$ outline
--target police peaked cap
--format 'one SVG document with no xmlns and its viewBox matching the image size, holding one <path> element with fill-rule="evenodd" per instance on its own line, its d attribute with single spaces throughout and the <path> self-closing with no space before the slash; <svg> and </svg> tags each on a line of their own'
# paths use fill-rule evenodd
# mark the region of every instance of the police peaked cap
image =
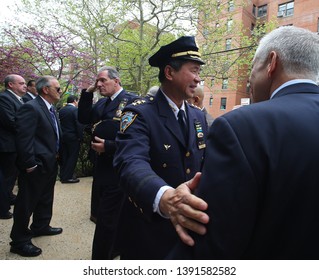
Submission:
<svg viewBox="0 0 319 280">
<path fill-rule="evenodd" d="M 199 50 L 193 36 L 183 36 L 178 39 L 174 41 L 167 45 L 161 47 L 154 55 L 149 58 L 149 64 L 154 67 L 159 67 L 164 66 L 172 60 L 176 59 L 185 60 L 189 60 L 197 62 L 200 64 L 206 64 L 201 58 L 201 54 L 197 51 Z"/>
</svg>

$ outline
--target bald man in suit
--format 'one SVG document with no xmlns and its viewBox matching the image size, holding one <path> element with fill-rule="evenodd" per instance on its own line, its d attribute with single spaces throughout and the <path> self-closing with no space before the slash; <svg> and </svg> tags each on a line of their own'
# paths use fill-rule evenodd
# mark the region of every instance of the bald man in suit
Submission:
<svg viewBox="0 0 319 280">
<path fill-rule="evenodd" d="M 16 159 L 15 132 L 16 125 L 15 122 L 16 113 L 22 105 L 23 103 L 22 97 L 26 92 L 27 87 L 24 78 L 15 74 L 10 74 L 4 79 L 5 91 L 0 94 L 0 169 L 3 175 L 2 183 L 0 183 L 0 219 L 8 219 L 12 218 L 12 214 L 10 211 L 10 203 L 13 204 L 16 196 L 12 193 L 18 173 L 18 171 L 15 163 Z"/>
</svg>

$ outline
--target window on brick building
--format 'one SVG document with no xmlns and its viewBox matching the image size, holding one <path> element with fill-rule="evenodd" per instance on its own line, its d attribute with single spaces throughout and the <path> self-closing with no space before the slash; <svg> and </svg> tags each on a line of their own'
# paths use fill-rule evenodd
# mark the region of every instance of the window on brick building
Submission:
<svg viewBox="0 0 319 280">
<path fill-rule="evenodd" d="M 230 18 L 227 22 L 227 31 L 231 31 L 233 23 L 233 20 L 231 19 Z"/>
<path fill-rule="evenodd" d="M 253 16 L 256 16 L 256 6 L 253 4 L 252 12 Z"/>
<path fill-rule="evenodd" d="M 246 92 L 247 94 L 250 93 L 250 88 L 251 90 L 249 79 L 246 84 Z"/>
<path fill-rule="evenodd" d="M 257 17 L 262 17 L 266 15 L 267 15 L 267 3 L 266 5 L 260 6 L 258 7 L 257 12 Z"/>
<path fill-rule="evenodd" d="M 215 79 L 213 77 L 211 80 L 211 86 L 212 88 L 215 84 Z"/>
<path fill-rule="evenodd" d="M 223 97 L 221 98 L 220 109 L 225 110 L 226 108 L 227 98 Z"/>
<path fill-rule="evenodd" d="M 231 38 L 227 38 L 229 39 L 226 39 L 226 48 L 224 49 L 229 50 L 231 49 L 231 43 L 232 39 Z"/>
<path fill-rule="evenodd" d="M 231 0 L 228 2 L 228 12 L 230 12 L 234 10 L 234 2 L 235 1 Z"/>
<path fill-rule="evenodd" d="M 294 14 L 294 1 L 290 1 L 292 2 L 289 2 L 278 5 L 278 12 L 277 16 L 279 17 L 290 16 Z"/>
<path fill-rule="evenodd" d="M 222 82 L 222 89 L 228 89 L 228 79 L 226 78 L 227 79 L 223 79 Z"/>
<path fill-rule="evenodd" d="M 213 96 L 211 93 L 209 100 L 209 106 L 212 107 L 213 103 Z"/>
</svg>

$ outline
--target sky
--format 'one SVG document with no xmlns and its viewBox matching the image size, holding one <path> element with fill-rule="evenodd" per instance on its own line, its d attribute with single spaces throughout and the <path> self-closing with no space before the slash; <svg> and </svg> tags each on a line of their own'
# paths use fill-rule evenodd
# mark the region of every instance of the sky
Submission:
<svg viewBox="0 0 319 280">
<path fill-rule="evenodd" d="M 11 20 L 9 19 L 13 18 L 14 14 L 15 5 L 20 3 L 21 4 L 20 0 L 1 0 L 0 7 L 0 23 L 2 23 L 6 21 L 7 20 Z"/>
</svg>

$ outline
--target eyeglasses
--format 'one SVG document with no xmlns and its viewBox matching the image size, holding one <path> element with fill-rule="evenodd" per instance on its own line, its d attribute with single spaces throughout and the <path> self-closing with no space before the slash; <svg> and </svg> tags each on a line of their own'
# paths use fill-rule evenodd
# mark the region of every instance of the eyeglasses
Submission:
<svg viewBox="0 0 319 280">
<path fill-rule="evenodd" d="M 55 88 L 57 92 L 60 92 L 61 88 L 60 87 L 48 86 L 50 89 L 50 87 Z"/>
</svg>

